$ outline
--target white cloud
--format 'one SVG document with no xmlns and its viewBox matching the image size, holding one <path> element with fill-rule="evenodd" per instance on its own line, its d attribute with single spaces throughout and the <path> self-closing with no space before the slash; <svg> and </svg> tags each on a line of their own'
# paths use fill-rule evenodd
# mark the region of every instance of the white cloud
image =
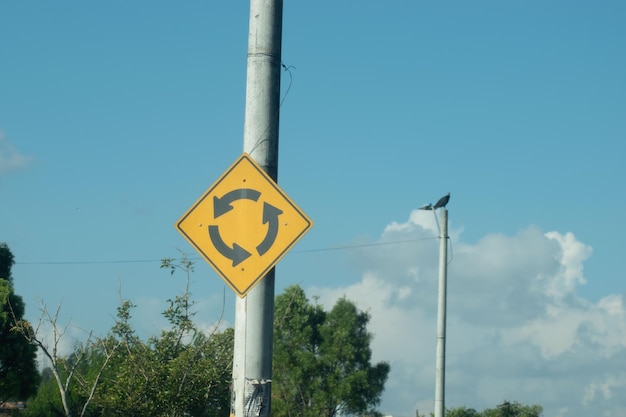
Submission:
<svg viewBox="0 0 626 417">
<path fill-rule="evenodd" d="M 579 288 L 586 283 L 583 266 L 592 253 L 592 248 L 577 240 L 573 233 L 545 232 L 531 226 L 514 235 L 490 234 L 474 244 L 462 243 L 460 230 L 451 229 L 451 261 L 448 267 L 448 303 L 446 397 L 448 406 L 466 406 L 478 409 L 495 406 L 505 400 L 544 405 L 546 416 L 579 417 L 590 415 L 618 415 L 626 409 L 626 372 L 622 369 L 626 359 L 626 302 L 623 295 L 609 295 L 594 303 L 578 295 Z M 433 410 L 438 259 L 438 227 L 432 213 L 415 210 L 406 223 L 394 222 L 385 227 L 379 242 L 406 242 L 362 249 L 356 261 L 363 268 L 361 281 L 344 288 L 308 288 L 309 296 L 319 295 L 322 303 L 329 308 L 340 297 L 345 295 L 371 314 L 370 331 L 376 335 L 372 343 L 374 361 L 388 360 L 392 368 L 381 408 L 384 413 L 400 416 L 414 416 L 416 407 L 422 414 Z"/>
<path fill-rule="evenodd" d="M 556 278 L 552 281 L 551 286 L 548 290 L 553 295 L 563 295 L 573 292 L 577 284 L 578 286 L 586 283 L 583 273 L 583 262 L 591 256 L 592 252 L 591 248 L 576 240 L 575 236 L 571 233 L 567 233 L 563 236 L 557 232 L 548 232 L 545 236 L 558 242 L 562 250 L 560 261 L 561 265 L 560 272 Z"/>
<path fill-rule="evenodd" d="M 16 171 L 23 168 L 28 165 L 31 161 L 30 157 L 22 154 L 5 138 L 1 131 L 0 133 L 0 174 Z"/>
<path fill-rule="evenodd" d="M 626 373 L 621 374 L 616 376 L 612 375 L 599 380 L 592 381 L 586 388 L 584 397 L 583 398 L 583 403 L 587 404 L 597 398 L 604 401 L 610 400 L 613 398 L 615 389 L 618 388 L 621 393 L 625 387 L 626 389 Z"/>
</svg>

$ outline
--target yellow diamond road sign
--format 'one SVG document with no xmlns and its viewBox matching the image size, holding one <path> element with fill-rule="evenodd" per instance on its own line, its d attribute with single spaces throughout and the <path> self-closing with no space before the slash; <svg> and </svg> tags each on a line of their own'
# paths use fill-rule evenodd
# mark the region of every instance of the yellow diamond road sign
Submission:
<svg viewBox="0 0 626 417">
<path fill-rule="evenodd" d="M 212 266 L 218 273 L 240 297 L 244 297 L 277 263 L 312 226 L 312 222 L 250 156 L 244 152 L 235 162 L 195 203 L 176 223 L 176 227 L 186 239 Z"/>
</svg>

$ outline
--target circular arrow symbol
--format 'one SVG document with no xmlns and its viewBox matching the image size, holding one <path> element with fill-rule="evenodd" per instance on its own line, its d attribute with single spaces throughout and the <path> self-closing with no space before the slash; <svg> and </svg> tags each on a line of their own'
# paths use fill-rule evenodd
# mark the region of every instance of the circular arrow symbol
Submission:
<svg viewBox="0 0 626 417">
<path fill-rule="evenodd" d="M 263 224 L 268 223 L 268 230 L 266 235 L 263 241 L 256 248 L 259 255 L 261 256 L 267 252 L 271 248 L 275 241 L 278 233 L 279 222 L 278 217 L 283 211 L 265 202 L 263 212 Z"/>
<path fill-rule="evenodd" d="M 231 248 L 224 242 L 219 233 L 218 226 L 209 226 L 208 228 L 210 237 L 213 244 L 218 251 L 225 257 L 232 260 L 232 266 L 234 267 L 248 258 L 252 255 L 243 248 L 235 243 L 233 243 L 233 247 Z"/>
<path fill-rule="evenodd" d="M 262 224 L 268 224 L 268 229 L 265 238 L 256 248 L 258 255 L 262 256 L 270 250 L 274 243 L 278 234 L 279 224 L 279 216 L 284 212 L 264 201 L 262 220 Z M 226 258 L 232 260 L 232 267 L 236 266 L 250 257 L 252 254 L 235 242 L 231 248 L 226 244 L 219 233 L 219 227 L 211 224 L 208 228 L 209 236 L 216 250 Z M 252 189 L 244 188 L 230 191 L 220 198 L 216 197 L 213 198 L 214 208 L 214 220 L 233 209 L 232 203 L 241 199 L 251 200 L 257 202 L 261 195 L 259 191 Z"/>
<path fill-rule="evenodd" d="M 215 197 L 213 198 L 214 206 L 214 218 L 217 218 L 233 209 L 231 203 L 237 200 L 242 199 L 246 199 L 251 200 L 256 202 L 262 193 L 256 190 L 243 188 L 228 192 L 221 198 Z"/>
</svg>

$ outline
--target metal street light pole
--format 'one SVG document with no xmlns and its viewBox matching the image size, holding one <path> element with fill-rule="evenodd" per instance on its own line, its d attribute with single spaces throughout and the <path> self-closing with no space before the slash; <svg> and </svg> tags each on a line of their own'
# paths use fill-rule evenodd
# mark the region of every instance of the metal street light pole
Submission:
<svg viewBox="0 0 626 417">
<path fill-rule="evenodd" d="M 439 277 L 438 300 L 437 342 L 436 347 L 436 378 L 435 401 L 435 417 L 444 417 L 445 407 L 445 350 L 446 328 L 446 310 L 447 288 L 447 272 L 448 212 L 444 206 L 441 211 L 440 253 L 439 258 Z"/>
<path fill-rule="evenodd" d="M 433 211 L 436 221 L 437 219 L 435 211 L 441 207 L 441 227 L 437 220 L 440 236 L 439 272 L 438 293 L 438 308 L 437 327 L 436 350 L 436 380 L 434 410 L 434 417 L 444 417 L 445 411 L 445 350 L 446 328 L 446 309 L 447 287 L 447 258 L 448 230 L 448 212 L 446 208 L 450 198 L 450 193 L 440 198 L 435 205 L 429 204 L 419 209 Z"/>
</svg>

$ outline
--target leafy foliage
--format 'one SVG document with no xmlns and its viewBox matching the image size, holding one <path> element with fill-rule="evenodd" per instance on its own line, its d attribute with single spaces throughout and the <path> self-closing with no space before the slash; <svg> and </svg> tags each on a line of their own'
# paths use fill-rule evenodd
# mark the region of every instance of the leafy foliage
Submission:
<svg viewBox="0 0 626 417">
<path fill-rule="evenodd" d="M 86 342 L 76 344 L 73 353 L 66 357 L 58 355 L 57 346 L 67 327 L 61 328 L 57 324 L 58 313 L 50 314 L 42 304 L 42 318 L 53 328 L 54 340 L 50 346 L 38 336 L 39 325 L 34 327 L 24 321 L 18 321 L 15 328 L 23 338 L 36 345 L 48 356 L 52 366 L 45 371 L 43 381 L 37 394 L 29 403 L 27 414 L 34 417 L 75 416 L 87 417 L 118 416 L 150 417 L 157 416 L 181 416 L 214 417 L 227 415 L 229 407 L 229 383 L 231 378 L 233 338 L 233 330 L 219 331 L 219 325 L 209 335 L 197 329 L 192 320 L 194 315 L 189 292 L 189 277 L 193 264 L 184 258 L 180 263 L 165 259 L 164 266 L 174 272 L 181 269 L 186 273 L 187 283 L 184 293 L 168 301 L 168 307 L 163 313 L 171 326 L 146 342 L 137 337 L 131 323 L 133 303 L 123 299 L 117 309 L 117 320 L 108 335 L 101 339 L 89 337 Z"/>
<path fill-rule="evenodd" d="M 0 280 L 8 281 L 9 285 L 13 283 L 11 274 L 13 265 L 15 264 L 14 256 L 9 247 L 6 243 L 0 243 Z"/>
<path fill-rule="evenodd" d="M 22 298 L 14 293 L 12 283 L 11 269 L 14 263 L 14 257 L 7 245 L 3 242 L 0 246 L 0 402 L 8 400 L 24 400 L 36 392 L 39 381 L 39 375 L 36 362 L 36 348 L 30 344 L 16 332 L 11 331 L 16 320 L 22 320 L 25 310 L 25 305 Z"/>
<path fill-rule="evenodd" d="M 96 402 L 106 416 L 153 416 L 157 415 L 172 416 L 191 415 L 201 417 L 210 417 L 227 414 L 229 403 L 229 384 L 231 375 L 233 334 L 231 330 L 209 335 L 196 331 L 187 342 L 180 338 L 179 329 L 174 327 L 162 332 L 161 336 L 152 338 L 146 344 L 135 337 L 126 339 L 124 346 L 114 360 L 110 377 L 102 382 Z"/>
<path fill-rule="evenodd" d="M 38 324 L 34 328 L 29 322 L 22 320 L 16 320 L 12 330 L 19 334 L 31 345 L 38 347 L 51 364 L 49 369 L 57 388 L 64 415 L 70 417 L 77 415 L 83 417 L 87 415 L 87 408 L 93 399 L 96 388 L 107 365 L 119 343 L 112 350 L 106 347 L 105 342 L 92 337 L 92 332 L 88 336 L 85 343 L 76 343 L 73 353 L 67 357 L 62 357 L 58 355 L 59 344 L 69 326 L 69 322 L 63 329 L 58 326 L 59 306 L 54 314 L 50 313 L 45 305 L 41 302 L 41 316 Z M 39 330 L 44 322 L 52 326 L 52 341 L 50 344 L 41 338 Z M 105 352 L 103 356 L 98 355 L 99 352 Z"/>
<path fill-rule="evenodd" d="M 42 315 L 53 328 L 54 342 L 50 347 L 38 337 L 39 326 L 31 326 L 29 322 L 19 321 L 16 327 L 23 338 L 40 347 L 48 355 L 52 366 L 44 371 L 38 393 L 29 403 L 27 415 L 42 417 L 66 416 L 97 417 L 131 416 L 138 417 L 168 416 L 221 417 L 229 415 L 234 333 L 232 329 L 220 330 L 219 322 L 210 333 L 201 331 L 194 322 L 194 304 L 189 291 L 189 278 L 194 264 L 183 257 L 182 261 L 164 260 L 162 266 L 174 274 L 181 271 L 185 274 L 187 284 L 183 293 L 169 300 L 163 315 L 169 322 L 169 327 L 145 341 L 137 336 L 132 324 L 132 311 L 135 306 L 130 300 L 121 300 L 117 310 L 116 321 L 107 336 L 101 339 L 89 337 L 85 342 L 76 344 L 73 353 L 66 357 L 58 356 L 56 347 L 66 328 L 57 327 L 58 311 L 51 315 L 42 304 Z M 310 304 L 301 288 L 294 286 L 275 299 L 275 337 L 272 416 L 335 417 L 339 415 L 364 415 L 381 417 L 374 407 L 378 405 L 390 369 L 387 363 L 371 364 L 370 344 L 372 336 L 367 330 L 369 315 L 357 309 L 352 302 L 341 298 L 330 311 L 325 311 L 319 304 Z"/>
<path fill-rule="evenodd" d="M 536 405 L 523 405 L 518 402 L 511 403 L 505 400 L 505 402 L 492 409 L 483 410 L 482 417 L 541 417 L 543 411 L 543 407 Z"/>
<path fill-rule="evenodd" d="M 458 407 L 446 411 L 445 415 L 448 417 L 480 417 L 482 413 L 480 413 L 474 409 L 470 408 L 462 407 Z"/>
<path fill-rule="evenodd" d="M 163 313 L 171 326 L 159 335 L 144 342 L 136 336 L 130 323 L 133 304 L 126 300 L 118 307 L 117 321 L 111 332 L 109 344 L 120 343 L 124 348 L 117 350 L 112 360 L 110 370 L 105 374 L 94 401 L 104 416 L 153 416 L 158 415 L 175 417 L 191 415 L 201 417 L 210 417 L 227 414 L 229 405 L 229 385 L 232 367 L 233 332 L 229 330 L 221 332 L 216 329 L 208 335 L 198 330 L 193 322 L 193 302 L 190 298 L 189 287 L 190 274 L 193 270 L 193 263 L 184 258 L 178 263 L 169 258 L 163 261 L 162 268 L 169 268 L 172 274 L 182 269 L 187 279 L 184 293 L 168 301 L 168 307 Z"/>
<path fill-rule="evenodd" d="M 277 297 L 275 304 L 275 324 L 272 414 L 276 416 L 329 417 L 340 415 L 375 413 L 372 408 L 379 404 L 389 370 L 389 365 L 383 362 L 372 366 L 370 344 L 372 336 L 367 330 L 369 315 L 358 310 L 353 303 L 342 297 L 330 311 L 326 313 L 321 306 L 310 304 L 303 291 L 298 285 L 286 289 L 284 293 Z"/>
<path fill-rule="evenodd" d="M 446 417 L 542 417 L 543 408 L 539 405 L 524 405 L 517 402 L 512 403 L 505 401 L 504 403 L 490 409 L 486 409 L 482 412 L 478 412 L 474 409 L 463 407 L 452 408 L 452 409 L 446 411 Z"/>
</svg>

